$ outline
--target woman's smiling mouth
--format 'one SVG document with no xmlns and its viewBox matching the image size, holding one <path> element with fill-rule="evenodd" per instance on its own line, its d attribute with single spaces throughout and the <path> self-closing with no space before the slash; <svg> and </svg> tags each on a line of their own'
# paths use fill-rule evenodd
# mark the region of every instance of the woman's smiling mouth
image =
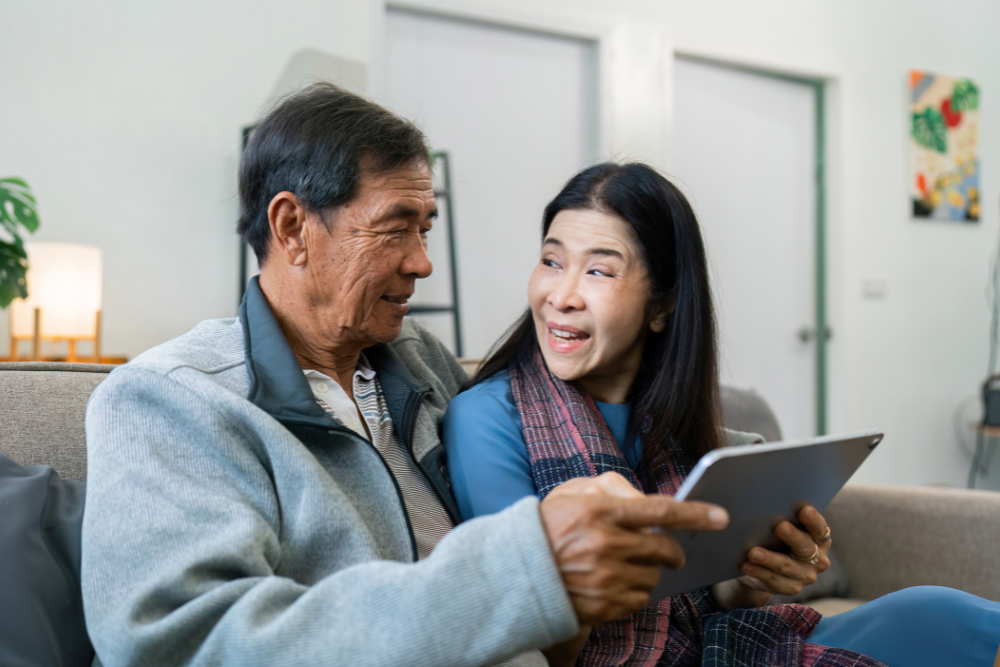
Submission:
<svg viewBox="0 0 1000 667">
<path fill-rule="evenodd" d="M 547 341 L 549 346 L 553 351 L 561 353 L 566 353 L 574 351 L 586 343 L 590 339 L 590 335 L 576 328 L 547 321 L 546 325 L 548 334 Z"/>
</svg>

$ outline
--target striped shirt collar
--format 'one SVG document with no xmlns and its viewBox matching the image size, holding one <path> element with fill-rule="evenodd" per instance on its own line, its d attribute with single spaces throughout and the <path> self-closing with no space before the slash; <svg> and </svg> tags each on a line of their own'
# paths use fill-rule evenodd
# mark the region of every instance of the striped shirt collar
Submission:
<svg viewBox="0 0 1000 667">
<path fill-rule="evenodd" d="M 349 396 L 337 381 L 318 371 L 310 369 L 302 370 L 315 397 L 324 410 L 330 410 L 342 424 L 364 438 L 368 439 L 361 415 L 356 404 L 359 390 L 363 391 L 366 386 L 375 378 L 376 373 L 362 353 L 358 360 L 358 364 L 353 374 L 352 391 L 354 399 Z"/>
</svg>

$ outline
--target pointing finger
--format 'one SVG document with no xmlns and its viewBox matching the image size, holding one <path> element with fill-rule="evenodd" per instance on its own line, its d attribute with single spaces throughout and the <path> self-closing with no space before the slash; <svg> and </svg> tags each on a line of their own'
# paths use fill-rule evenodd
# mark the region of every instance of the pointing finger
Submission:
<svg viewBox="0 0 1000 667">
<path fill-rule="evenodd" d="M 606 515 L 609 520 L 623 527 L 636 528 L 657 526 L 669 529 L 694 530 L 719 530 L 728 526 L 729 516 L 724 509 L 718 506 L 695 501 L 687 502 L 676 501 L 670 496 L 652 494 L 643 497 L 627 498 L 615 498 L 608 503 Z"/>
</svg>

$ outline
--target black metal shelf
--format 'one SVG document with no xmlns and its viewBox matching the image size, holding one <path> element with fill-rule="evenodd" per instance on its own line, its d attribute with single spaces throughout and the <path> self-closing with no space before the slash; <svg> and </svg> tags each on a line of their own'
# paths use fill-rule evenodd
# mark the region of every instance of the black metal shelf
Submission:
<svg viewBox="0 0 1000 667">
<path fill-rule="evenodd" d="M 434 151 L 431 156 L 433 162 L 432 169 L 440 166 L 444 189 L 435 189 L 434 193 L 437 200 L 445 203 L 443 219 L 446 225 L 449 250 L 449 273 L 451 282 L 452 305 L 410 304 L 410 313 L 451 313 L 453 318 L 455 353 L 459 357 L 463 357 L 463 345 L 461 329 L 461 318 L 458 280 L 456 242 L 455 237 L 455 221 L 452 192 L 449 154 L 445 151 Z"/>
</svg>

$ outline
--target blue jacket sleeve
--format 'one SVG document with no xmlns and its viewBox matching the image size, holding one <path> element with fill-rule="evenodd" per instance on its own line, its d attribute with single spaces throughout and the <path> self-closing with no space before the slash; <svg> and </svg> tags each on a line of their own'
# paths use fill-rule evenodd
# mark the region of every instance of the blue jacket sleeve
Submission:
<svg viewBox="0 0 1000 667">
<path fill-rule="evenodd" d="M 536 495 L 527 449 L 522 436 L 520 418 L 513 401 L 507 374 L 503 373 L 456 396 L 449 406 L 443 422 L 443 436 L 452 486 L 463 520 L 501 511 L 526 496 Z"/>
</svg>

